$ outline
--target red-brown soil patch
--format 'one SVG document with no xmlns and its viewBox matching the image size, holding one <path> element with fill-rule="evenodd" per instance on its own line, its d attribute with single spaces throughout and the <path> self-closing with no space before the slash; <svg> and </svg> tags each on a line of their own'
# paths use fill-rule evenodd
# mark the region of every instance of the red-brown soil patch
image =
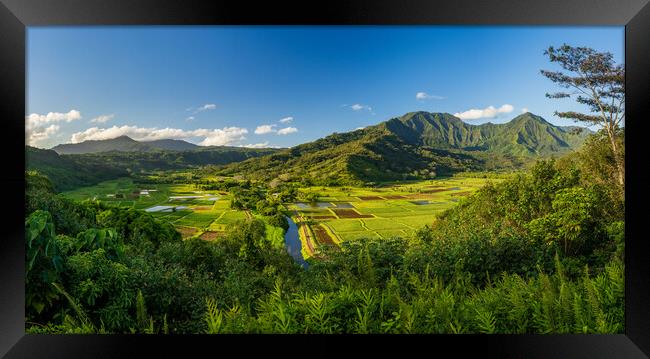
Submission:
<svg viewBox="0 0 650 359">
<path fill-rule="evenodd" d="M 407 197 L 400 195 L 387 195 L 382 197 L 385 197 L 383 198 L 390 199 L 403 199 Z"/>
<path fill-rule="evenodd" d="M 180 233 L 182 237 L 183 238 L 187 238 L 193 235 L 197 232 L 197 229 L 190 227 L 176 227 L 176 231 Z"/>
<path fill-rule="evenodd" d="M 384 199 L 378 196 L 359 196 L 358 198 L 365 201 L 378 200 L 382 200 Z"/>
<path fill-rule="evenodd" d="M 336 214 L 339 218 L 373 218 L 373 216 L 371 215 L 363 215 L 352 209 L 332 209 Z"/>
<path fill-rule="evenodd" d="M 336 217 L 334 216 L 320 215 L 318 216 L 312 216 L 309 218 L 316 219 L 336 219 Z"/>
<path fill-rule="evenodd" d="M 207 231 L 202 234 L 201 233 L 200 239 L 204 240 L 208 240 L 208 241 L 217 239 L 218 238 L 223 237 L 225 234 L 225 232 L 213 231 Z"/>
<path fill-rule="evenodd" d="M 197 207 L 193 207 L 192 209 L 197 210 L 209 210 L 213 207 L 209 206 L 195 206 Z"/>
<path fill-rule="evenodd" d="M 322 226 L 313 226 L 312 229 L 314 233 L 319 244 L 324 245 L 336 246 L 335 242 L 333 240 L 327 232 Z"/>
</svg>

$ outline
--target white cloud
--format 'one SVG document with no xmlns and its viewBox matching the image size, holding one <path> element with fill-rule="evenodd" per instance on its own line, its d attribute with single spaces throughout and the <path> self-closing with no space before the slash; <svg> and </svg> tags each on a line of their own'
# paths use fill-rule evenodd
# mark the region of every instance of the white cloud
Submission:
<svg viewBox="0 0 650 359">
<path fill-rule="evenodd" d="M 269 143 L 267 140 L 266 142 L 262 143 L 252 144 L 247 144 L 240 147 L 255 148 L 267 148 Z"/>
<path fill-rule="evenodd" d="M 528 108 L 525 107 L 521 109 L 522 113 L 526 113 L 529 112 Z"/>
<path fill-rule="evenodd" d="M 209 110 L 215 110 L 216 108 L 216 104 L 215 104 L 209 103 L 211 104 L 205 104 L 202 106 L 196 108 L 190 107 L 185 110 L 188 111 L 192 111 L 192 114 L 197 114 L 197 113 Z"/>
<path fill-rule="evenodd" d="M 219 146 L 228 145 L 238 141 L 244 140 L 247 137 L 243 136 L 249 132 L 243 128 L 233 127 L 226 127 L 222 129 L 204 130 L 205 131 L 209 131 L 204 134 L 198 136 L 205 136 L 205 139 L 199 143 L 199 145 L 210 146 Z"/>
<path fill-rule="evenodd" d="M 292 122 L 294 118 L 291 116 L 287 117 L 286 117 L 279 120 L 279 122 L 285 124 L 290 123 Z"/>
<path fill-rule="evenodd" d="M 60 127 L 53 124 L 45 128 L 41 127 L 37 128 L 27 133 L 28 138 L 27 139 L 27 143 L 32 146 L 34 146 L 40 142 L 50 138 L 53 134 L 57 133 Z"/>
<path fill-rule="evenodd" d="M 194 116 L 190 116 L 186 118 L 187 123 L 188 122 L 194 120 L 195 118 Z"/>
<path fill-rule="evenodd" d="M 90 120 L 90 123 L 104 123 L 109 121 L 114 118 L 114 114 L 110 114 L 112 115 L 102 115 L 97 117 Z"/>
<path fill-rule="evenodd" d="M 50 112 L 44 115 L 33 113 L 26 117 L 27 126 L 32 128 L 39 127 L 48 123 L 57 122 L 62 122 L 60 121 L 69 122 L 81 119 L 81 115 L 79 111 L 74 109 L 66 113 Z"/>
<path fill-rule="evenodd" d="M 270 146 L 268 142 L 264 142 L 264 143 L 251 144 L 241 145 L 238 147 L 255 148 L 280 148 L 279 146 L 271 145 Z"/>
<path fill-rule="evenodd" d="M 245 139 L 248 132 L 245 128 L 233 127 L 225 127 L 222 129 L 205 129 L 187 130 L 171 128 L 144 128 L 125 125 L 120 127 L 114 126 L 107 128 L 90 127 L 84 131 L 72 134 L 70 142 L 77 143 L 88 140 L 97 140 L 110 139 L 125 135 L 140 141 L 147 141 L 163 139 L 184 139 L 196 137 L 204 139 L 199 142 L 199 145 L 229 145 Z"/>
<path fill-rule="evenodd" d="M 365 110 L 370 111 L 372 111 L 372 109 L 370 106 L 356 103 L 350 106 L 349 106 L 352 110 L 357 111 Z"/>
<path fill-rule="evenodd" d="M 484 118 L 493 118 L 502 113 L 509 113 L 513 111 L 514 107 L 508 104 L 505 104 L 498 108 L 496 108 L 493 106 L 489 106 L 483 109 L 472 109 L 462 112 L 453 114 L 455 116 L 464 120 L 472 120 Z"/>
<path fill-rule="evenodd" d="M 254 132 L 254 133 L 259 135 L 264 134 L 272 133 L 277 131 L 272 127 L 276 127 L 278 125 L 273 124 L 271 125 L 263 125 L 257 126 L 257 127 Z"/>
<path fill-rule="evenodd" d="M 358 127 L 354 129 L 356 130 L 354 131 L 359 130 L 365 129 L 365 127 Z"/>
<path fill-rule="evenodd" d="M 25 126 L 26 130 L 26 142 L 30 145 L 34 145 L 49 138 L 59 130 L 61 126 L 53 124 L 59 122 L 69 122 L 81 119 L 82 117 L 79 111 L 74 109 L 66 113 L 50 112 L 44 115 L 35 113 L 33 113 L 26 117 L 26 122 Z"/>
<path fill-rule="evenodd" d="M 444 97 L 436 95 L 430 95 L 425 92 L 417 92 L 416 95 L 416 99 L 418 100 L 422 100 L 431 99 L 440 100 L 444 99 Z"/>
<path fill-rule="evenodd" d="M 279 135 L 285 135 L 293 133 L 298 132 L 298 129 L 294 127 L 288 127 L 278 130 L 277 133 Z"/>
</svg>

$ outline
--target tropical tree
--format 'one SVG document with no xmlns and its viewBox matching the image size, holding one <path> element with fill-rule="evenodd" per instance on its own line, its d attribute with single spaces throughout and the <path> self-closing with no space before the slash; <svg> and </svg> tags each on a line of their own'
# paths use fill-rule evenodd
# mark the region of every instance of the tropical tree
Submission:
<svg viewBox="0 0 650 359">
<path fill-rule="evenodd" d="M 623 64 L 614 64 L 612 53 L 606 52 L 599 52 L 587 47 L 573 47 L 565 44 L 558 48 L 550 47 L 543 53 L 552 61 L 559 64 L 565 71 L 555 71 L 541 70 L 541 74 L 560 86 L 573 91 L 567 92 L 546 93 L 546 97 L 555 99 L 568 98 L 574 96 L 578 103 L 585 105 L 590 109 L 589 113 L 585 113 L 570 111 L 554 113 L 559 117 L 601 126 L 607 133 L 616 163 L 618 184 L 624 188 L 625 174 L 623 151 L 617 140 L 617 131 L 625 116 L 625 72 Z"/>
</svg>

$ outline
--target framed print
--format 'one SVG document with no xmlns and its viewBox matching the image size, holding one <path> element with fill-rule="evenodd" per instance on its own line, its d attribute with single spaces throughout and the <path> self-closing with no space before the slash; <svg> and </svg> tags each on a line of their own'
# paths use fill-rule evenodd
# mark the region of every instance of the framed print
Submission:
<svg viewBox="0 0 650 359">
<path fill-rule="evenodd" d="M 436 355 L 440 350 L 497 357 L 644 358 L 650 354 L 645 226 L 647 190 L 645 144 L 650 60 L 647 37 L 650 8 L 646 1 L 570 1 L 561 3 L 456 1 L 273 3 L 138 1 L 1 1 L 0 30 L 5 166 L 2 177 L 6 205 L 3 221 L 9 233 L 1 243 L 0 352 L 7 357 L 117 357 L 186 355 L 192 349 L 264 354 L 289 348 L 289 353 L 402 352 L 407 348 Z"/>
</svg>

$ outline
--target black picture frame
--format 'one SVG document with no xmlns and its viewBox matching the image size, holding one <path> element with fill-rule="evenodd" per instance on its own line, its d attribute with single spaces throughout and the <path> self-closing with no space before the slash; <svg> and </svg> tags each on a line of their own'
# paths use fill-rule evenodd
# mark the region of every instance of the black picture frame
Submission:
<svg viewBox="0 0 650 359">
<path fill-rule="evenodd" d="M 266 1 L 259 4 L 241 1 L 95 0 L 0 0 L 0 107 L 3 138 L 0 142 L 3 164 L 0 176 L 6 204 L 2 218 L 4 234 L 0 240 L 0 354 L 9 358 L 82 357 L 87 358 L 183 355 L 195 350 L 208 349 L 209 355 L 226 355 L 226 349 L 236 349 L 239 355 L 256 351 L 263 355 L 342 355 L 355 351 L 405 354 L 420 348 L 426 356 L 437 356 L 450 351 L 455 356 L 473 352 L 482 356 L 528 358 L 641 358 L 650 356 L 650 263 L 647 259 L 648 236 L 644 234 L 649 212 L 646 208 L 649 163 L 645 151 L 650 99 L 650 6 L 647 0 L 595 0 L 545 1 L 523 0 L 488 1 L 468 0 L 440 1 L 412 0 L 408 1 L 368 0 L 313 2 Z M 409 25 L 625 25 L 626 103 L 626 278 L 626 312 L 625 335 L 529 335 L 333 336 L 235 336 L 45 335 L 26 335 L 24 319 L 24 215 L 18 209 L 24 205 L 24 149 L 24 130 L 26 90 L 26 27 L 57 25 L 182 25 L 187 24 L 201 25 L 216 24 L 304 25 L 317 24 L 346 25 L 396 24 Z"/>
</svg>

